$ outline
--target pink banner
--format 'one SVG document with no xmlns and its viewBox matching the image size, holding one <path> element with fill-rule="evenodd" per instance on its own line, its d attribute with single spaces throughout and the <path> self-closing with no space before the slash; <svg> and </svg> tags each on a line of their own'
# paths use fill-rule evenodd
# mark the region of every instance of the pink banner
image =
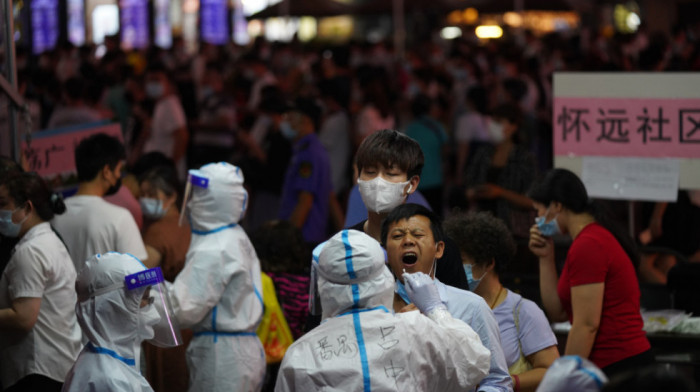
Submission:
<svg viewBox="0 0 700 392">
<path fill-rule="evenodd" d="M 35 171 L 43 177 L 48 178 L 70 175 L 75 173 L 74 151 L 80 141 L 89 136 L 99 133 L 104 133 L 123 141 L 119 123 L 105 124 L 101 123 L 93 126 L 43 131 L 33 133 L 30 143 L 22 142 L 22 150 L 30 171 Z"/>
<path fill-rule="evenodd" d="M 554 155 L 646 157 L 700 158 L 700 99 L 661 99 L 609 98 L 555 98 L 553 118 Z"/>
</svg>

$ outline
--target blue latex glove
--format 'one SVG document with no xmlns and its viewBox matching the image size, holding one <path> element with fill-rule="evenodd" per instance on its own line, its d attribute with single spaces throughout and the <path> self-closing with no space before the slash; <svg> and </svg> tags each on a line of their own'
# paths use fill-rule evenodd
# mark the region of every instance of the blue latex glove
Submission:
<svg viewBox="0 0 700 392">
<path fill-rule="evenodd" d="M 428 315 L 434 310 L 439 309 L 446 309 L 445 305 L 441 301 L 437 287 L 434 283 L 433 279 L 428 275 L 421 272 L 417 272 L 412 274 L 408 273 L 403 273 L 403 278 L 406 291 L 412 303 L 414 303 L 423 314 Z"/>
</svg>

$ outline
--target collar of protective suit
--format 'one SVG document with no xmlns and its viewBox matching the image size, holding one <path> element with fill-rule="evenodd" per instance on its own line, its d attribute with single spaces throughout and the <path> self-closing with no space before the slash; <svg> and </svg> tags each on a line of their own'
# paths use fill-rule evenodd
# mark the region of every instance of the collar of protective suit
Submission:
<svg viewBox="0 0 700 392">
<path fill-rule="evenodd" d="M 124 282 L 125 276 L 145 270 L 145 266 L 137 259 L 131 255 L 111 252 L 101 255 L 96 255 L 87 260 L 80 272 L 76 281 L 76 289 L 78 296 L 78 302 L 76 306 L 76 314 L 83 333 L 94 346 L 114 351 L 118 355 L 124 358 L 138 360 L 141 339 L 138 335 L 138 318 L 140 304 L 145 288 L 128 290 L 124 287 L 110 289 Z"/>
<path fill-rule="evenodd" d="M 382 306 L 392 310 L 393 294 L 395 285 L 393 276 L 385 264 L 385 255 L 378 242 L 364 233 L 354 230 L 343 230 L 327 241 L 320 252 L 317 269 L 318 273 L 318 286 L 323 311 L 322 315 L 323 319 L 336 316 L 355 309 L 367 309 Z"/>
<path fill-rule="evenodd" d="M 243 186 L 244 177 L 240 168 L 225 162 L 206 164 L 199 169 L 200 173 L 209 179 L 207 188 L 193 186 L 192 197 L 188 205 L 191 226 L 194 232 L 210 232 L 232 224 L 237 224 L 244 216 L 247 206 L 247 192 Z"/>
</svg>

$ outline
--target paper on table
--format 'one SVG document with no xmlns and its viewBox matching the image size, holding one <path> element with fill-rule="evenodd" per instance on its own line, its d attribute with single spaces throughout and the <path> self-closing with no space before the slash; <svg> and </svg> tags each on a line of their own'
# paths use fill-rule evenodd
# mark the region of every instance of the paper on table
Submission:
<svg viewBox="0 0 700 392">
<path fill-rule="evenodd" d="M 678 159 L 654 158 L 623 158 L 601 157 L 583 157 L 582 179 L 590 197 L 631 200 L 656 201 L 663 201 L 676 202 L 679 185 L 680 166 Z"/>
</svg>

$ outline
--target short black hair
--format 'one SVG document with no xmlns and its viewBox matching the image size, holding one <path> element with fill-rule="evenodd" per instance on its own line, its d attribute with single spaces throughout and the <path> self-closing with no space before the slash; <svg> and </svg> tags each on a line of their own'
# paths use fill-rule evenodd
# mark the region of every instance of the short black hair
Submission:
<svg viewBox="0 0 700 392">
<path fill-rule="evenodd" d="M 402 220 L 406 220 L 418 215 L 424 216 L 430 220 L 430 226 L 433 236 L 435 242 L 444 241 L 444 237 L 441 220 L 439 216 L 422 205 L 411 203 L 407 203 L 398 206 L 392 210 L 382 222 L 381 231 L 381 241 L 383 246 L 385 246 L 388 236 L 389 226 Z"/>
<path fill-rule="evenodd" d="M 96 178 L 99 172 L 107 165 L 110 169 L 114 169 L 118 163 L 126 158 L 125 148 L 121 142 L 116 138 L 102 133 L 98 133 L 87 138 L 81 141 L 75 150 L 75 161 L 77 172 L 79 182 L 83 182 L 90 181 Z"/>
<path fill-rule="evenodd" d="M 500 276 L 516 253 L 516 245 L 511 233 L 505 223 L 500 219 L 494 216 L 489 212 L 472 212 L 470 213 L 460 213 L 452 216 L 445 221 L 444 226 L 445 233 L 458 244 L 461 253 L 473 258 L 475 263 L 480 266 L 487 266 L 493 260 L 495 264 L 494 271 Z"/>
<path fill-rule="evenodd" d="M 380 164 L 386 167 L 390 167 L 394 164 L 407 173 L 408 180 L 414 176 L 420 176 L 424 163 L 424 156 L 420 146 L 415 140 L 395 130 L 385 129 L 376 132 L 366 137 L 360 145 L 356 154 L 355 161 L 359 172 L 361 173 L 363 168 Z"/>
<path fill-rule="evenodd" d="M 138 177 L 139 183 L 147 182 L 156 189 L 160 190 L 168 197 L 175 195 L 179 205 L 181 193 L 180 190 L 182 188 L 178 178 L 177 170 L 175 165 L 161 165 L 150 169 Z"/>
<path fill-rule="evenodd" d="M 317 103 L 313 99 L 309 98 L 304 98 L 300 97 L 295 100 L 292 107 L 288 108 L 288 111 L 293 112 L 297 112 L 302 114 L 310 119 L 314 126 L 314 131 L 317 133 L 320 127 L 321 115 L 321 109 Z"/>
<path fill-rule="evenodd" d="M 520 109 L 516 105 L 510 104 L 501 104 L 492 110 L 491 117 L 495 118 L 504 119 L 511 123 L 516 125 L 520 127 L 522 123 L 522 113 Z"/>
</svg>

